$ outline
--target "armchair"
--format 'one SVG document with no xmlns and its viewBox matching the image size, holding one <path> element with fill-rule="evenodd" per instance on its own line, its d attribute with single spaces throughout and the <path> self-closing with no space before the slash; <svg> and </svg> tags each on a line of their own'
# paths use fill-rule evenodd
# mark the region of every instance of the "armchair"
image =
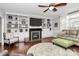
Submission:
<svg viewBox="0 0 79 59">
<path fill-rule="evenodd" d="M 14 36 L 14 34 L 12 33 L 6 33 L 8 34 L 4 33 L 4 43 L 9 45 L 10 48 L 10 45 L 14 43 L 19 42 L 19 37 L 18 36 Z"/>
</svg>

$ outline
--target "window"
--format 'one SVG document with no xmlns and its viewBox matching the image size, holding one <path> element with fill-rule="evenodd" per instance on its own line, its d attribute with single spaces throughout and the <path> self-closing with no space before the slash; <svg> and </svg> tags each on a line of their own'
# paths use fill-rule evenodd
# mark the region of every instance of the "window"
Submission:
<svg viewBox="0 0 79 59">
<path fill-rule="evenodd" d="M 69 24 L 69 28 L 72 29 L 79 29 L 79 12 L 75 12 L 77 13 L 70 14 L 66 17 L 68 17 Z"/>
</svg>

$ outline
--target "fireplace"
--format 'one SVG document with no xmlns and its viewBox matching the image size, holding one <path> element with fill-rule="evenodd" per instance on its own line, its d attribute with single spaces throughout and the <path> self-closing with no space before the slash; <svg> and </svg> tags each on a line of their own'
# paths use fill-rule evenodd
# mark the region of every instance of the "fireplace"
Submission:
<svg viewBox="0 0 79 59">
<path fill-rule="evenodd" d="M 43 29 L 37 28 L 32 28 L 28 31 L 30 31 L 29 34 L 30 41 L 31 40 L 35 40 L 43 38 L 42 37 L 42 32 L 41 34 L 42 30 Z"/>
</svg>

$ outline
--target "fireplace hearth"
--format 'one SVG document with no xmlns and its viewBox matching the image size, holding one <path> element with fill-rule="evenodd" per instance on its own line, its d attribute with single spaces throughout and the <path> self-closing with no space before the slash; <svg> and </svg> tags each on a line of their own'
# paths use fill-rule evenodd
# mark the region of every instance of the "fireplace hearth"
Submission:
<svg viewBox="0 0 79 59">
<path fill-rule="evenodd" d="M 34 40 L 41 39 L 42 37 L 42 29 L 40 28 L 32 28 L 28 31 L 31 31 L 29 33 L 29 37 L 31 41 Z"/>
</svg>

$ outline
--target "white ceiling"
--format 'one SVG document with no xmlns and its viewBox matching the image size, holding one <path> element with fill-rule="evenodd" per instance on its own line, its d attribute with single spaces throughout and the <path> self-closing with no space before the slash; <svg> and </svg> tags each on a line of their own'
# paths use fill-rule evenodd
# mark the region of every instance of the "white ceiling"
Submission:
<svg viewBox="0 0 79 59">
<path fill-rule="evenodd" d="M 38 7 L 39 4 L 42 5 L 48 5 L 49 3 L 0 3 L 0 8 L 1 8 L 8 12 L 20 13 L 29 14 L 40 15 L 48 17 L 54 17 L 58 15 L 61 15 L 66 14 L 73 11 L 78 10 L 79 10 L 79 3 L 68 3 L 66 6 L 57 8 L 59 10 L 56 12 L 50 11 L 50 10 L 45 13 L 42 12 L 48 7 L 42 8 L 43 7 Z"/>
</svg>

